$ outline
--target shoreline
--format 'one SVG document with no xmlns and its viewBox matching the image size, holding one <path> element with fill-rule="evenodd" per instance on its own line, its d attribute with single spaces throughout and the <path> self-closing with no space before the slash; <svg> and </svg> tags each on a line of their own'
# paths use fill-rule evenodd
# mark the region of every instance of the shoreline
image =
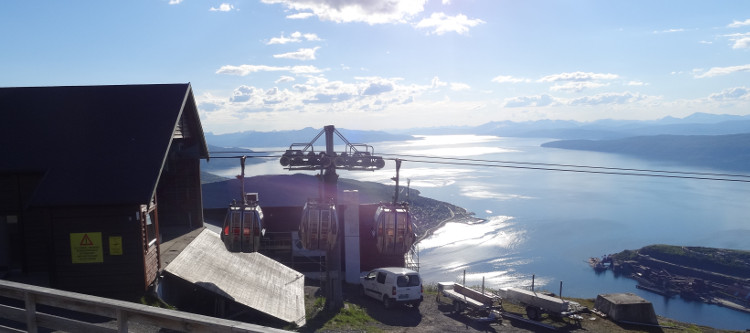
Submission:
<svg viewBox="0 0 750 333">
<path fill-rule="evenodd" d="M 422 233 L 418 237 L 414 244 L 417 244 L 426 238 L 430 237 L 434 232 L 436 230 L 442 227 L 447 223 L 452 222 L 457 222 L 463 220 L 473 220 L 480 223 L 486 221 L 485 219 L 477 218 L 473 216 L 473 213 L 462 213 L 456 214 L 454 210 L 447 206 L 451 214 L 451 216 L 440 221 L 433 225 L 431 225 Z"/>
<path fill-rule="evenodd" d="M 750 256 L 750 252 L 734 250 L 694 247 L 687 247 L 664 245 L 650 245 L 634 251 L 627 250 L 600 258 L 590 258 L 589 262 L 594 271 L 612 270 L 614 274 L 634 280 L 637 288 L 670 298 L 677 296 L 684 300 L 710 304 L 745 313 L 750 313 L 750 280 L 729 272 L 733 269 L 720 265 L 723 261 L 732 262 L 745 262 Z"/>
</svg>

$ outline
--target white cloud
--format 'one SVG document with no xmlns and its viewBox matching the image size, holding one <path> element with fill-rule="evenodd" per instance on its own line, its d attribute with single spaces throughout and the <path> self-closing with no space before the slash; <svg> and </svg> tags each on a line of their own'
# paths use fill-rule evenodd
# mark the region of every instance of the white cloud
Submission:
<svg viewBox="0 0 750 333">
<path fill-rule="evenodd" d="M 448 85 L 448 83 L 440 80 L 439 77 L 435 76 L 432 80 L 431 83 L 431 87 L 434 88 L 443 87 Z"/>
<path fill-rule="evenodd" d="M 277 44 L 298 43 L 304 41 L 302 40 L 309 41 L 318 41 L 322 40 L 314 33 L 306 33 L 304 34 L 298 31 L 296 31 L 287 37 L 282 33 L 280 37 L 273 37 L 265 44 L 270 45 Z"/>
<path fill-rule="evenodd" d="M 750 33 L 738 33 L 734 34 L 726 35 L 730 40 L 734 42 L 733 46 L 731 47 L 734 49 L 739 49 L 750 48 Z"/>
<path fill-rule="evenodd" d="M 394 90 L 394 86 L 392 82 L 386 82 L 371 82 L 362 90 L 362 95 L 368 96 L 373 95 L 377 95 L 393 91 Z"/>
<path fill-rule="evenodd" d="M 750 48 L 750 37 L 746 37 L 742 38 L 736 39 L 734 44 L 732 48 L 737 49 L 739 49 Z"/>
<path fill-rule="evenodd" d="M 737 28 L 745 26 L 750 26 L 750 19 L 746 19 L 745 21 L 733 21 L 733 23 L 729 24 L 728 27 L 733 28 Z"/>
<path fill-rule="evenodd" d="M 279 79 L 274 82 L 275 84 L 292 82 L 295 81 L 295 78 L 291 76 L 281 76 Z"/>
<path fill-rule="evenodd" d="M 456 82 L 448 83 L 450 82 L 445 82 L 440 80 L 439 77 L 435 76 L 431 81 L 430 87 L 434 89 L 449 86 L 451 90 L 455 91 L 459 91 L 470 90 L 471 88 L 468 84 Z"/>
<path fill-rule="evenodd" d="M 619 76 L 615 74 L 607 73 L 608 74 L 599 73 L 583 72 L 577 71 L 579 72 L 573 72 L 550 75 L 543 77 L 538 82 L 549 82 L 570 81 L 579 82 L 599 80 L 608 80 L 617 79 Z"/>
<path fill-rule="evenodd" d="M 471 89 L 470 85 L 463 83 L 451 83 L 450 85 L 450 89 L 454 91 L 464 91 L 469 90 Z"/>
<path fill-rule="evenodd" d="M 510 76 L 505 76 L 502 75 L 494 77 L 491 81 L 493 82 L 500 83 L 514 83 L 531 82 L 531 80 L 529 79 L 521 78 L 517 78 Z"/>
<path fill-rule="evenodd" d="M 637 93 L 626 92 L 622 93 L 606 93 L 583 97 L 574 99 L 568 102 L 568 105 L 576 106 L 585 105 L 595 105 L 618 104 L 623 104 L 632 103 L 641 100 L 645 99 L 646 97 Z"/>
<path fill-rule="evenodd" d="M 169 5 L 174 5 L 179 4 L 184 1 L 182 0 L 170 0 L 169 3 Z"/>
<path fill-rule="evenodd" d="M 485 22 L 480 19 L 470 19 L 466 16 L 462 14 L 459 14 L 455 16 L 449 16 L 444 13 L 432 13 L 430 17 L 422 20 L 414 26 L 419 29 L 431 29 L 430 34 L 442 35 L 448 32 L 454 32 L 460 34 L 468 33 L 469 29 Z"/>
<path fill-rule="evenodd" d="M 625 84 L 625 85 L 630 86 L 642 86 L 647 85 L 643 82 L 639 81 L 630 81 Z"/>
<path fill-rule="evenodd" d="M 296 74 L 310 74 L 323 72 L 324 71 L 313 66 L 277 66 L 255 65 L 244 65 L 236 66 L 228 65 L 222 66 L 218 71 L 217 69 L 216 74 L 223 74 L 245 76 L 257 72 L 281 71 L 285 71 Z"/>
<path fill-rule="evenodd" d="M 414 96 L 428 89 L 428 86 L 403 85 L 399 83 L 402 79 L 398 78 L 366 77 L 355 78 L 356 82 L 350 83 L 339 81 L 330 81 L 321 76 L 308 77 L 306 82 L 296 84 L 290 89 L 282 89 L 278 87 L 267 89 L 243 85 L 236 88 L 228 100 L 220 101 L 213 100 L 209 103 L 201 99 L 201 109 L 216 112 L 220 110 L 234 110 L 234 118 L 241 118 L 243 113 L 251 112 L 255 114 L 261 112 L 286 112 L 302 110 L 313 112 L 348 112 L 352 110 L 361 110 L 376 111 L 397 105 L 403 105 L 414 101 Z"/>
<path fill-rule="evenodd" d="M 745 100 L 750 100 L 750 89 L 746 87 L 737 87 L 733 88 L 727 89 L 719 93 L 712 94 L 707 98 L 710 100 L 722 102 L 726 101 Z"/>
<path fill-rule="evenodd" d="M 213 11 L 227 12 L 230 11 L 234 9 L 234 6 L 230 4 L 224 3 L 222 3 L 218 8 L 212 7 L 208 10 Z"/>
<path fill-rule="evenodd" d="M 551 105 L 556 102 L 555 98 L 546 94 L 541 95 L 533 96 L 522 96 L 505 99 L 504 106 L 509 108 L 522 107 L 538 107 L 547 106 Z"/>
<path fill-rule="evenodd" d="M 304 60 L 302 61 L 311 60 L 315 60 L 315 52 L 321 47 L 317 47 L 313 48 L 303 48 L 296 51 L 282 54 L 273 55 L 274 58 L 282 58 L 287 59 Z"/>
<path fill-rule="evenodd" d="M 306 12 L 301 12 L 299 13 L 291 14 L 286 16 L 286 18 L 291 19 L 306 19 L 315 15 L 314 13 Z"/>
<path fill-rule="evenodd" d="M 403 0 L 399 1 L 387 0 L 260 0 L 264 3 L 269 4 L 281 4 L 289 9 L 304 13 L 303 17 L 296 16 L 290 17 L 298 14 L 292 14 L 287 18 L 305 18 L 313 15 L 317 16 L 324 21 L 331 21 L 339 23 L 346 22 L 364 22 L 370 24 L 395 23 L 402 23 L 407 21 L 411 17 L 424 11 L 424 6 L 427 0 Z"/>
<path fill-rule="evenodd" d="M 693 71 L 696 73 L 695 78 L 702 78 L 720 76 L 740 72 L 750 71 L 750 64 L 745 64 L 747 65 L 743 65 L 724 67 L 714 67 L 702 74 L 697 74 L 699 70 Z"/>
<path fill-rule="evenodd" d="M 556 84 L 549 89 L 552 91 L 577 92 L 580 92 L 586 89 L 590 89 L 597 88 L 610 85 L 606 83 L 590 82 L 591 81 L 583 82 L 579 82 L 575 81 L 573 82 L 567 82 L 560 84 Z"/>
<path fill-rule="evenodd" d="M 658 31 L 653 31 L 654 34 L 666 33 L 670 33 L 683 32 L 686 30 L 682 28 L 677 28 L 679 29 L 670 29 Z"/>
</svg>

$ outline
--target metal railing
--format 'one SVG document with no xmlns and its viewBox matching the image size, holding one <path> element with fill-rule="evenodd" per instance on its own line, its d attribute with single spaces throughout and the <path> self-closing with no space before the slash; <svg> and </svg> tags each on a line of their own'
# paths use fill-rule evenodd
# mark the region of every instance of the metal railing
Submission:
<svg viewBox="0 0 750 333">
<path fill-rule="evenodd" d="M 419 257 L 419 248 L 418 243 L 415 243 L 405 255 L 405 267 L 418 272 L 420 268 Z"/>
<path fill-rule="evenodd" d="M 0 323 L 0 331 L 19 332 L 36 332 L 41 328 L 77 332 L 137 332 L 138 328 L 134 325 L 129 327 L 130 322 L 187 332 L 289 332 L 282 330 L 241 322 L 167 309 L 159 308 L 141 304 L 30 285 L 0 279 L 0 296 L 10 299 L 0 303 L 0 319 L 8 319 Z M 82 320 L 80 314 L 96 315 L 110 319 L 102 323 L 94 323 Z M 8 320 L 15 322 L 22 329 L 2 325 Z"/>
</svg>

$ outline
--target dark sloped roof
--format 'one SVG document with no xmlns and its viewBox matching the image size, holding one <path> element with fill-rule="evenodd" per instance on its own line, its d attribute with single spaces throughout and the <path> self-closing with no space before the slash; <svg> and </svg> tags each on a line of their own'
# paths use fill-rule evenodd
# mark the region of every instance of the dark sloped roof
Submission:
<svg viewBox="0 0 750 333">
<path fill-rule="evenodd" d="M 145 203 L 149 201 L 154 191 L 171 143 L 174 131 L 181 116 L 186 113 L 190 128 L 199 142 L 200 158 L 207 158 L 208 154 L 190 83 L 182 84 L 50 87 L 0 88 L 0 173 L 37 172 L 43 175 L 30 204 L 36 206 L 131 204 Z"/>
</svg>

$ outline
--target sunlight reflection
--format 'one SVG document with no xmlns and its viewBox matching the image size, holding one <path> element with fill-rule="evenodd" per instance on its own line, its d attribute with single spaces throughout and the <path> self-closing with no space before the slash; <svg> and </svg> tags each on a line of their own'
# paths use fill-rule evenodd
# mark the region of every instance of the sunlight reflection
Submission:
<svg viewBox="0 0 750 333">
<path fill-rule="evenodd" d="M 461 195 L 467 197 L 479 199 L 494 199 L 500 201 L 504 201 L 514 199 L 533 199 L 533 197 L 526 196 L 518 194 L 513 194 L 496 192 L 492 191 L 489 187 L 482 185 L 466 185 L 461 187 Z"/>
<path fill-rule="evenodd" d="M 515 273 L 515 268 L 528 264 L 532 260 L 518 257 L 517 250 L 526 240 L 526 231 L 517 227 L 510 216 L 494 216 L 482 223 L 471 224 L 463 223 L 447 223 L 430 236 L 419 243 L 424 270 L 423 275 L 431 279 L 452 281 L 463 275 L 463 271 L 467 272 L 467 284 L 474 285 L 481 283 L 481 277 L 485 276 L 486 284 L 495 288 L 506 286 L 522 286 L 528 277 Z M 484 255 L 476 257 L 476 252 L 479 248 Z"/>
<path fill-rule="evenodd" d="M 501 137 L 485 135 L 413 135 L 419 140 L 411 140 L 404 142 L 394 143 L 392 147 L 400 147 L 433 146 L 443 146 L 450 145 L 471 144 L 492 142 L 502 140 Z"/>
<path fill-rule="evenodd" d="M 498 147 L 447 147 L 443 148 L 424 149 L 416 150 L 409 150 L 403 151 L 403 154 L 408 155 L 422 155 L 444 157 L 457 157 L 476 156 L 497 153 L 501 153 L 518 152 L 516 150 Z"/>
</svg>

